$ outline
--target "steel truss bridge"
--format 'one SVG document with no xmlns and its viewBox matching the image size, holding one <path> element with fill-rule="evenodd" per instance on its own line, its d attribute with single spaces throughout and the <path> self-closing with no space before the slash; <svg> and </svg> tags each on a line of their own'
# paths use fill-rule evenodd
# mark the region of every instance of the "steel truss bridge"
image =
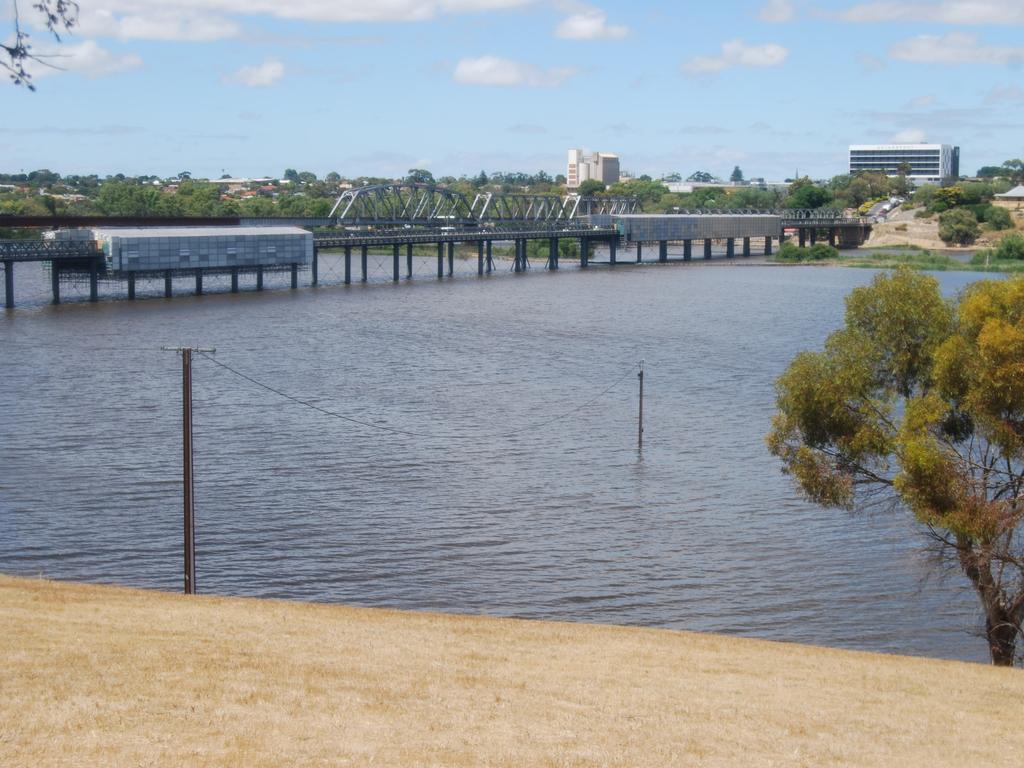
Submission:
<svg viewBox="0 0 1024 768">
<path fill-rule="evenodd" d="M 642 210 L 638 197 L 566 196 L 534 194 L 478 193 L 472 199 L 452 189 L 424 184 L 380 184 L 348 190 L 339 197 L 328 216 L 338 224 L 373 225 L 470 226 L 492 223 L 539 222 L 565 223 L 592 214 L 609 214 L 618 215 L 638 213 Z"/>
</svg>

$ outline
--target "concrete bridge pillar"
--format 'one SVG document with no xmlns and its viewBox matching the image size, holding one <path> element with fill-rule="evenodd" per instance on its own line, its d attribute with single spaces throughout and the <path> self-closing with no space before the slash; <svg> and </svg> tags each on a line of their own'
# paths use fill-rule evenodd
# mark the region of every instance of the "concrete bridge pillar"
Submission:
<svg viewBox="0 0 1024 768">
<path fill-rule="evenodd" d="M 406 264 L 407 278 L 411 279 L 413 275 L 413 244 L 409 242 L 406 246 Z"/>
<path fill-rule="evenodd" d="M 311 286 L 318 286 L 318 249 L 314 247 L 311 265 Z"/>
<path fill-rule="evenodd" d="M 659 241 L 659 262 L 663 263 L 667 261 L 668 251 L 668 245 L 667 241 Z"/>
<path fill-rule="evenodd" d="M 480 240 L 477 244 L 478 248 L 478 275 L 482 276 L 484 273 L 485 245 L 484 241 Z"/>
<path fill-rule="evenodd" d="M 799 247 L 803 248 L 806 244 L 806 230 L 800 227 L 798 231 L 799 233 Z"/>
<path fill-rule="evenodd" d="M 166 270 L 164 274 L 164 298 L 172 298 L 172 274 L 171 270 Z"/>
<path fill-rule="evenodd" d="M 559 239 L 554 237 L 549 239 L 548 268 L 552 270 L 558 270 L 559 264 L 558 266 L 559 253 L 558 249 L 559 245 Z"/>
<path fill-rule="evenodd" d="M 400 265 L 401 257 L 399 244 L 395 244 L 393 247 L 393 281 L 397 283 L 400 279 Z"/>
<path fill-rule="evenodd" d="M 136 275 L 133 273 L 128 273 L 128 299 L 133 301 L 136 297 Z"/>
<path fill-rule="evenodd" d="M 60 284 L 59 280 L 60 270 L 60 266 L 58 262 L 54 261 L 51 264 L 51 280 L 52 300 L 53 304 L 60 304 Z"/>
<path fill-rule="evenodd" d="M 705 238 L 704 241 L 704 259 L 712 259 L 712 243 L 711 239 Z"/>
<path fill-rule="evenodd" d="M 734 238 L 729 237 L 731 238 L 727 238 L 726 245 L 726 258 L 733 258 L 735 254 L 735 242 Z"/>
<path fill-rule="evenodd" d="M 745 257 L 749 257 L 751 254 L 751 237 L 743 237 L 743 250 L 742 255 Z"/>
<path fill-rule="evenodd" d="M 494 268 L 493 261 L 493 241 L 489 240 L 486 243 L 486 271 L 488 274 L 492 272 Z"/>
<path fill-rule="evenodd" d="M 817 242 L 817 228 L 812 227 L 810 231 L 810 243 L 813 247 Z"/>
<path fill-rule="evenodd" d="M 203 275 L 201 269 L 195 269 L 195 295 L 199 296 L 203 294 Z"/>
<path fill-rule="evenodd" d="M 772 241 L 772 237 L 769 236 L 765 238 L 764 251 L 764 256 L 772 256 L 772 249 L 773 245 Z"/>
<path fill-rule="evenodd" d="M 231 268 L 231 293 L 238 293 L 238 279 L 239 271 L 237 266 Z"/>
<path fill-rule="evenodd" d="M 5 308 L 10 309 L 14 308 L 14 273 L 13 275 L 14 263 L 12 260 L 4 260 L 5 305 Z"/>
<path fill-rule="evenodd" d="M 256 291 L 263 291 L 264 275 L 264 269 L 262 265 L 257 266 L 257 271 L 256 278 L 257 276 Z"/>
<path fill-rule="evenodd" d="M 454 272 L 454 263 L 455 241 L 449 241 L 447 249 L 448 263 L 448 276 L 452 276 Z"/>
<path fill-rule="evenodd" d="M 290 287 L 294 290 L 298 288 L 298 263 L 291 263 Z"/>
<path fill-rule="evenodd" d="M 642 242 L 638 241 L 636 245 L 636 263 L 642 263 Z"/>
<path fill-rule="evenodd" d="M 344 247 L 344 284 L 351 284 L 351 252 L 352 248 L 349 244 Z"/>
<path fill-rule="evenodd" d="M 828 240 L 831 247 L 836 247 L 836 229 L 832 226 L 829 230 Z"/>
<path fill-rule="evenodd" d="M 362 245 L 360 254 L 361 270 L 361 282 L 368 282 L 368 245 Z"/>
<path fill-rule="evenodd" d="M 443 279 L 444 275 L 444 256 L 445 246 L 444 242 L 437 242 L 437 275 L 438 279 Z"/>
<path fill-rule="evenodd" d="M 617 238 L 612 238 L 609 242 L 610 264 L 614 265 L 617 264 Z"/>
<path fill-rule="evenodd" d="M 98 302 L 98 262 L 94 259 L 90 262 L 89 275 L 89 283 L 90 289 L 89 302 Z"/>
<path fill-rule="evenodd" d="M 589 265 L 589 253 L 590 243 L 587 238 L 580 238 L 580 262 L 581 268 L 587 268 Z"/>
<path fill-rule="evenodd" d="M 692 258 L 692 240 L 686 239 L 688 240 L 684 240 L 684 261 L 690 261 Z"/>
</svg>

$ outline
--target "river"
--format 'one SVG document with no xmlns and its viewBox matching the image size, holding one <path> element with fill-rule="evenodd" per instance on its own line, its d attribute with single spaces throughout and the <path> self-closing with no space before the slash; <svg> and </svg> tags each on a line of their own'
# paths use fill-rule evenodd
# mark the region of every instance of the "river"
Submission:
<svg viewBox="0 0 1024 768">
<path fill-rule="evenodd" d="M 850 648 L 986 662 L 975 599 L 956 569 L 942 575 L 905 512 L 880 510 L 850 514 L 804 503 L 763 444 L 773 410 L 773 382 L 798 350 L 816 347 L 842 322 L 843 296 L 875 274 L 868 270 L 817 267 L 715 266 L 696 263 L 386 283 L 98 303 L 32 304 L 0 314 L 0 572 L 176 590 L 181 586 L 180 361 L 164 345 L 216 346 L 216 360 L 242 374 L 339 416 L 302 406 L 201 357 L 194 366 L 198 590 L 202 592 L 707 631 Z M 645 358 L 645 446 L 636 449 L 637 361 Z M 46 276 L 36 264 L 17 273 L 19 282 L 46 296 Z M 954 293 L 977 276 L 952 272 L 939 275 L 944 291 Z"/>
</svg>

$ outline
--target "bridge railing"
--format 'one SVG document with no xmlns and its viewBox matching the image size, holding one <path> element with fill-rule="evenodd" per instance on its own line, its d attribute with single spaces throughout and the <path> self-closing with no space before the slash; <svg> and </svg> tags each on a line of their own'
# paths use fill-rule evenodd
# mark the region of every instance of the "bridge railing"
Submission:
<svg viewBox="0 0 1024 768">
<path fill-rule="evenodd" d="M 0 243 L 0 261 L 35 261 L 65 258 L 97 258 L 102 254 L 95 241 L 66 241 L 43 239 L 2 239 Z"/>
</svg>

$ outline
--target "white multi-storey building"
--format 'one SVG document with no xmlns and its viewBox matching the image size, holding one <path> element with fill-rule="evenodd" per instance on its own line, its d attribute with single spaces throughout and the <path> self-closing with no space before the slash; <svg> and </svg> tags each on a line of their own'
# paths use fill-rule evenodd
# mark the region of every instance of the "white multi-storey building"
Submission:
<svg viewBox="0 0 1024 768">
<path fill-rule="evenodd" d="M 570 149 L 568 153 L 568 160 L 566 178 L 566 185 L 569 190 L 576 189 L 584 182 L 590 180 L 598 180 L 607 186 L 618 182 L 620 178 L 620 168 L 618 155 L 598 152 L 588 156 L 578 149 Z"/>
<path fill-rule="evenodd" d="M 906 170 L 909 166 L 909 172 L 905 175 L 915 184 L 940 184 L 947 179 L 959 177 L 959 147 L 946 144 L 921 144 L 910 144 L 849 145 L 849 172 L 853 174 L 864 171 L 883 172 L 892 177 L 900 175 L 901 169 Z"/>
</svg>

